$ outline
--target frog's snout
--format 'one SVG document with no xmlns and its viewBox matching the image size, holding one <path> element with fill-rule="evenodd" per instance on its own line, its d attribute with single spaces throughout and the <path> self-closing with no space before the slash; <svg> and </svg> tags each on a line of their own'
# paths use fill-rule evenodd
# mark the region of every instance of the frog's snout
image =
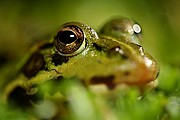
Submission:
<svg viewBox="0 0 180 120">
<path fill-rule="evenodd" d="M 153 77 L 153 79 L 156 79 L 158 77 L 159 73 L 159 64 L 157 64 L 157 62 L 147 57 L 143 58 L 145 59 L 144 62 L 145 60 L 145 64 L 148 70 L 149 70 Z"/>
</svg>

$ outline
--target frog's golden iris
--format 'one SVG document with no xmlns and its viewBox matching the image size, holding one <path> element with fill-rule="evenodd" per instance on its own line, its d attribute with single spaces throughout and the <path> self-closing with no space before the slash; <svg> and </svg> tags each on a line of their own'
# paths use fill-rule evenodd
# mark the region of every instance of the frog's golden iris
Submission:
<svg viewBox="0 0 180 120">
<path fill-rule="evenodd" d="M 56 49 L 59 53 L 60 54 L 64 56 L 69 56 L 74 55 L 82 51 L 85 47 L 85 37 L 84 33 L 81 28 L 77 27 L 79 26 L 74 25 L 74 23 L 68 23 L 67 25 L 63 26 L 59 29 L 59 31 L 55 37 L 54 40 L 54 44 L 56 48 Z"/>
</svg>

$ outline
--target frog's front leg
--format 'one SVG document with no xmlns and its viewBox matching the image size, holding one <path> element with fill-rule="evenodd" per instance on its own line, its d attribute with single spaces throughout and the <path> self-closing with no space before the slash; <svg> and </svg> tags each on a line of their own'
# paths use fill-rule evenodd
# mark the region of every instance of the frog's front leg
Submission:
<svg viewBox="0 0 180 120">
<path fill-rule="evenodd" d="M 38 99 L 36 98 L 40 96 L 37 96 L 38 90 L 38 85 L 50 80 L 54 80 L 61 76 L 61 74 L 60 73 L 55 71 L 56 70 L 51 70 L 47 71 L 43 70 L 38 72 L 36 76 L 35 76 L 30 79 L 25 76 L 22 74 L 21 74 L 14 80 L 9 84 L 6 87 L 4 91 L 4 93 L 2 97 L 4 102 L 5 102 L 13 100 L 14 101 L 21 106 L 23 106 L 24 103 L 26 106 L 31 104 L 31 100 L 33 100 Z"/>
</svg>

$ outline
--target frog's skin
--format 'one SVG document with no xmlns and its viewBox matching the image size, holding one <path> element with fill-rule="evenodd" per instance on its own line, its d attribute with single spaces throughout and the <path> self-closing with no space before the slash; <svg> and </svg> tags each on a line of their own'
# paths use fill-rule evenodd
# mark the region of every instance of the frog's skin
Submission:
<svg viewBox="0 0 180 120">
<path fill-rule="evenodd" d="M 54 38 L 48 41 L 44 41 L 33 46 L 30 50 L 20 62 L 15 69 L 17 72 L 15 79 L 8 81 L 8 83 L 4 89 L 4 100 L 7 100 L 8 97 L 15 94 L 17 95 L 14 91 L 22 90 L 28 95 L 36 94 L 37 90 L 35 89 L 30 89 L 34 86 L 45 82 L 51 80 L 58 80 L 70 78 L 75 77 L 79 79 L 83 85 L 87 86 L 100 85 L 105 85 L 109 90 L 113 90 L 119 85 L 123 84 L 139 86 L 145 86 L 151 82 L 155 80 L 159 72 L 159 67 L 156 61 L 147 53 L 146 53 L 141 45 L 140 38 L 140 26 L 133 21 L 129 19 L 121 17 L 110 21 L 106 24 L 100 29 L 99 33 L 97 33 L 91 28 L 87 25 L 77 22 L 72 22 L 66 23 L 60 27 L 56 34 Z M 138 30 L 134 28 L 134 25 L 137 25 Z"/>
</svg>

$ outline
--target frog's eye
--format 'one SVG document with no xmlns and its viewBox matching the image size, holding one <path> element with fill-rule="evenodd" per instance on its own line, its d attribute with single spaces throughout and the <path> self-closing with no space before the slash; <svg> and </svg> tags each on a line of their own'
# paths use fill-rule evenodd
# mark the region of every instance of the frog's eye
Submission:
<svg viewBox="0 0 180 120">
<path fill-rule="evenodd" d="M 65 26 L 59 30 L 59 31 L 55 37 L 54 42 L 56 48 L 59 53 L 60 54 L 64 56 L 71 56 L 77 54 L 82 51 L 85 47 L 85 38 L 84 33 L 81 28 L 77 27 L 79 26 L 71 25 L 67 25 L 69 26 Z"/>
<path fill-rule="evenodd" d="M 123 40 L 120 38 L 124 37 L 127 41 L 132 43 L 139 44 L 141 43 L 141 36 L 142 30 L 140 25 L 134 21 L 134 20 L 122 17 L 115 19 L 113 19 L 105 24 L 100 30 L 100 33 L 106 35 L 114 37 L 120 39 L 118 40 Z"/>
</svg>

